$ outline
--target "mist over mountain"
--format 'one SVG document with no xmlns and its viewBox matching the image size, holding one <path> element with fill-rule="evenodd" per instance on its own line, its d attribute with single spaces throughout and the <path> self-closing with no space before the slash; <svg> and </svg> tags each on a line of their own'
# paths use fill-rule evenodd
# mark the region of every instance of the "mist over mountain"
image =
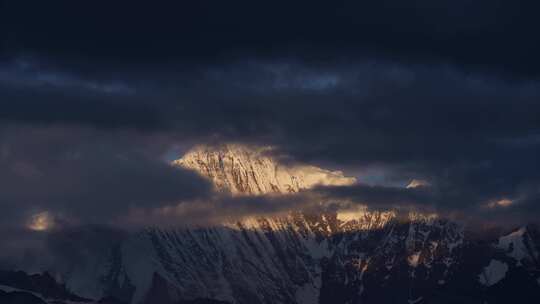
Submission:
<svg viewBox="0 0 540 304">
<path fill-rule="evenodd" d="M 319 209 L 293 210 L 278 216 L 251 216 L 210 226 L 184 227 L 181 223 L 175 228 L 150 227 L 112 240 L 107 230 L 74 231 L 70 238 L 84 237 L 96 244 L 91 254 L 72 256 L 76 252 L 90 247 L 88 241 L 76 244 L 63 235 L 65 245 L 78 246 L 70 248 L 61 245 L 61 235 L 55 239 L 67 258 L 48 271 L 55 274 L 57 282 L 45 284 L 22 273 L 4 272 L 0 283 L 5 293 L 3 297 L 14 297 L 13 289 L 36 295 L 47 303 L 54 300 L 67 303 L 103 300 L 99 303 L 304 303 L 506 303 L 513 300 L 522 303 L 537 303 L 540 292 L 540 232 L 536 226 L 527 225 L 499 234 L 467 231 L 465 227 L 436 214 L 411 213 L 399 214 L 400 210 L 372 211 L 361 205 L 342 210 L 323 205 Z M 237 196 L 295 195 L 316 185 L 349 185 L 357 181 L 342 174 L 310 166 L 290 168 L 277 162 L 260 149 L 237 145 L 226 145 L 219 147 L 197 147 L 172 164 L 192 169 L 212 182 L 218 192 L 229 192 Z"/>
<path fill-rule="evenodd" d="M 539 2 L 530 0 L 350 1 L 144 1 L 0 0 L 0 303 L 74 304 L 294 303 L 539 303 L 540 149 L 540 35 Z"/>
</svg>

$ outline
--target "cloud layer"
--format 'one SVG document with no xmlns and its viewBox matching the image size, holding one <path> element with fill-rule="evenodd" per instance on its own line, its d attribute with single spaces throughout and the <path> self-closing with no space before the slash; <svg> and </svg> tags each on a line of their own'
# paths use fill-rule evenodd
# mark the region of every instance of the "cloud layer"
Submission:
<svg viewBox="0 0 540 304">
<path fill-rule="evenodd" d="M 129 2 L 74 4 L 70 1 L 43 2 L 3 1 L 0 6 L 0 183 L 4 186 L 0 196 L 0 233 L 14 235 L 13 248 L 19 246 L 30 232 L 21 228 L 33 214 L 50 212 L 59 227 L 76 224 L 111 223 L 119 219 L 135 225 L 147 223 L 146 217 L 159 218 L 159 214 L 198 214 L 200 221 L 225 214 L 273 212 L 306 204 L 306 199 L 338 199 L 364 203 L 373 208 L 423 208 L 481 218 L 490 216 L 499 221 L 540 219 L 539 191 L 540 115 L 540 72 L 537 1 L 443 1 L 436 4 L 423 0 L 408 4 L 390 0 L 373 3 L 306 1 L 277 1 L 264 7 L 250 2 L 144 5 Z M 224 197 L 216 198 L 207 182 L 190 172 L 167 165 L 194 144 L 236 142 L 275 146 L 277 155 L 288 161 L 313 164 L 358 175 L 359 184 L 347 187 L 323 187 L 297 198 L 261 199 L 259 203 Z M 430 187 L 404 188 L 413 179 L 429 181 Z M 209 201 L 218 206 L 207 214 Z"/>
</svg>

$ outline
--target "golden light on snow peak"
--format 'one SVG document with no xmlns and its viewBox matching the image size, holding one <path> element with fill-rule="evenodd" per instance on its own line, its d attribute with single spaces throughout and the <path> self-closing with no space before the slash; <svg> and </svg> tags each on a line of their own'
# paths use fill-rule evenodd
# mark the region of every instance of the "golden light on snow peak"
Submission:
<svg viewBox="0 0 540 304">
<path fill-rule="evenodd" d="M 513 201 L 509 199 L 502 199 L 488 203 L 488 205 L 486 205 L 490 208 L 505 207 L 507 207 L 513 204 Z"/>
<path fill-rule="evenodd" d="M 28 222 L 27 227 L 29 229 L 35 231 L 44 231 L 48 230 L 52 228 L 54 224 L 54 221 L 52 215 L 48 212 L 42 212 L 32 216 Z"/>
<path fill-rule="evenodd" d="M 406 188 L 410 188 L 425 187 L 430 186 L 430 183 L 424 180 L 413 179 L 406 187 Z"/>
<path fill-rule="evenodd" d="M 276 194 L 286 194 L 295 193 L 318 186 L 342 186 L 356 184 L 356 178 L 346 176 L 340 171 L 332 171 L 309 165 L 291 165 L 283 164 L 267 153 L 272 148 L 261 148 L 238 144 L 227 144 L 219 147 L 203 146 L 196 146 L 189 151 L 181 158 L 172 162 L 171 164 L 196 171 L 210 180 L 217 190 L 230 191 L 233 195 L 244 196 Z"/>
<path fill-rule="evenodd" d="M 343 221 L 343 222 L 347 222 L 358 219 L 365 215 L 367 211 L 367 206 L 363 205 L 359 205 L 354 207 L 345 209 L 337 211 L 337 219 Z"/>
</svg>

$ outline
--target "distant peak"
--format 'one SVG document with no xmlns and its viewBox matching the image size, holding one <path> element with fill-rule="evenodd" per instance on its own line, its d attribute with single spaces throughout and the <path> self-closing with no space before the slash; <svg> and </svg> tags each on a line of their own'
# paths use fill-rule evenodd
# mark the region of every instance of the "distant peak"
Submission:
<svg viewBox="0 0 540 304">
<path fill-rule="evenodd" d="M 426 187 L 427 187 L 431 185 L 428 181 L 416 179 L 414 179 L 405 187 L 409 189 L 411 188 Z"/>
<path fill-rule="evenodd" d="M 342 172 L 325 170 L 314 166 L 304 165 L 287 166 L 280 163 L 268 153 L 273 148 L 269 147 L 259 147 L 237 144 L 225 144 L 218 146 L 196 146 L 179 159 L 174 161 L 173 164 L 194 170 L 212 181 L 217 189 L 221 191 L 229 191 L 233 194 L 240 195 L 252 195 L 293 193 L 319 185 L 347 185 L 355 183 L 356 179 L 352 177 L 345 177 Z"/>
</svg>

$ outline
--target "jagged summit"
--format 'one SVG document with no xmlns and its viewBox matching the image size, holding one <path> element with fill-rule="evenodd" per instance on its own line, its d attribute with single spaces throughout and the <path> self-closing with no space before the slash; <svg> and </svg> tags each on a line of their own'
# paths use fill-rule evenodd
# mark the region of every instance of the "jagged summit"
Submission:
<svg viewBox="0 0 540 304">
<path fill-rule="evenodd" d="M 218 146 L 199 145 L 191 149 L 180 159 L 173 161 L 174 165 L 197 171 L 201 175 L 209 179 L 219 191 L 229 191 L 234 195 L 255 195 L 295 193 L 319 185 L 350 185 L 356 183 L 356 179 L 352 177 L 347 177 L 340 171 L 331 171 L 308 165 L 285 166 L 270 155 L 271 147 L 259 147 L 236 144 L 225 144 Z M 365 218 L 382 218 L 375 226 L 383 226 L 396 216 L 396 211 L 392 210 L 381 212 L 368 210 L 366 206 L 358 206 L 354 208 L 339 210 L 337 214 L 340 224 L 351 229 L 370 229 L 374 227 L 370 220 L 365 223 Z M 413 221 L 422 221 L 435 220 L 434 215 L 414 213 L 408 214 L 408 218 Z M 236 225 L 237 218 L 232 223 Z"/>
<path fill-rule="evenodd" d="M 308 189 L 316 185 L 348 185 L 356 182 L 355 177 L 345 177 L 341 171 L 331 171 L 312 166 L 284 166 L 267 154 L 269 148 L 259 148 L 236 144 L 226 144 L 218 147 L 208 146 L 198 146 L 192 149 L 181 158 L 172 163 L 198 172 L 212 181 L 219 191 L 228 191 L 236 195 L 256 195 L 278 193 L 284 194 L 297 192 L 304 189 Z"/>
<path fill-rule="evenodd" d="M 121 240 L 116 246 L 104 245 L 102 251 L 65 268 L 60 276 L 67 289 L 85 298 L 119 299 L 119 303 L 142 304 L 214 303 L 257 304 L 277 303 L 298 304 L 371 303 L 540 303 L 540 274 L 538 270 L 540 255 L 540 234 L 537 229 L 526 227 L 479 242 L 476 236 L 470 237 L 462 226 L 433 214 L 410 212 L 404 221 L 394 210 L 374 211 L 360 205 L 351 205 L 344 209 L 294 210 L 281 216 L 250 216 L 236 222 L 208 227 L 182 227 L 175 229 L 150 228 Z M 318 184 L 339 185 L 354 183 L 356 179 L 346 177 L 340 172 L 334 172 L 310 166 L 287 167 L 267 155 L 265 148 L 253 148 L 237 145 L 226 145 L 218 148 L 201 146 L 194 148 L 173 164 L 196 170 L 210 179 L 218 189 L 241 195 L 296 192 Z M 0 286 L 0 302 L 13 291 Z M 512 290 L 508 297 L 501 296 L 500 290 Z M 22 286 L 12 282 L 9 288 Z"/>
</svg>

